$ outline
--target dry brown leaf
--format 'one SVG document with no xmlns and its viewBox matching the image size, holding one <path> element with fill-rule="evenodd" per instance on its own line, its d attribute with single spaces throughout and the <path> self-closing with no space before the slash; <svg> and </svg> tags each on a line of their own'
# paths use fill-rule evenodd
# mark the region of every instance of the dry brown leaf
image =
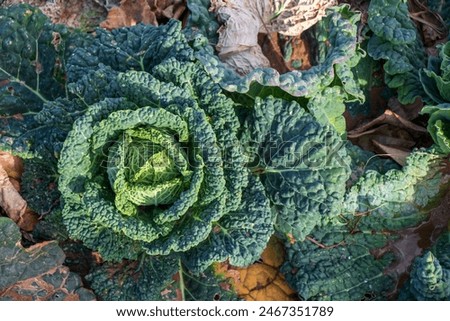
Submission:
<svg viewBox="0 0 450 321">
<path fill-rule="evenodd" d="M 291 301 L 296 299 L 296 293 L 289 287 L 284 278 L 279 272 L 279 268 L 284 261 L 284 249 L 280 241 L 273 237 L 266 248 L 261 257 L 261 261 L 251 265 L 246 268 L 240 268 L 234 267 L 226 263 L 218 264 L 215 268 L 218 273 L 225 275 L 231 282 L 238 296 L 248 301 Z"/>
<path fill-rule="evenodd" d="M 19 301 L 47 301 L 51 300 L 76 301 L 80 301 L 80 294 L 74 291 L 70 291 L 67 289 L 68 285 L 74 282 L 74 276 L 67 267 L 59 266 L 48 271 L 44 274 L 18 282 L 4 291 L 0 293 L 0 297 L 7 298 L 8 300 Z M 60 286 L 56 286 L 46 281 L 46 279 L 53 276 L 61 280 Z M 83 291 L 89 291 L 84 289 L 83 289 Z"/>
<path fill-rule="evenodd" d="M 0 151 L 0 165 L 6 172 L 9 177 L 16 180 L 20 180 L 24 168 L 23 165 L 21 158 L 12 155 L 6 152 Z"/>
<path fill-rule="evenodd" d="M 149 5 L 146 0 L 122 0 L 119 7 L 115 7 L 111 9 L 108 13 L 107 19 L 100 24 L 100 27 L 108 29 L 113 29 L 122 27 L 127 26 L 132 26 L 137 24 L 141 22 L 147 24 L 158 25 L 155 13 L 151 9 Z"/>
<path fill-rule="evenodd" d="M 38 215 L 29 209 L 26 202 L 19 193 L 20 189 L 20 178 L 23 172 L 23 164 L 20 158 L 17 157 L 5 152 L 0 152 L 0 207 L 5 211 L 6 215 L 12 219 L 23 231 L 32 231 L 37 223 L 38 221 Z"/>
<path fill-rule="evenodd" d="M 288 36 L 298 36 L 319 21 L 325 14 L 326 9 L 337 1 L 321 0 L 305 0 L 297 1 L 263 0 L 254 1 L 246 0 L 212 0 L 210 10 L 216 13 L 219 21 L 223 23 L 218 32 L 219 36 L 218 43 L 216 47 L 220 59 L 240 74 L 244 75 L 257 68 L 269 67 L 271 62 L 279 72 L 285 72 L 299 67 L 288 65 L 280 59 L 279 46 L 274 43 L 278 41 L 278 35 L 272 37 L 272 33 L 277 33 Z M 264 54 L 258 42 L 258 33 L 268 34 L 265 43 L 271 53 L 270 62 Z M 305 70 L 309 65 L 309 59 L 301 59 Z M 302 49 L 300 45 L 296 50 Z M 277 57 L 274 63 L 273 57 Z M 305 56 L 303 52 L 301 58 Z"/>
<path fill-rule="evenodd" d="M 427 132 L 425 128 L 421 127 L 398 115 L 390 110 L 386 110 L 383 114 L 369 122 L 360 126 L 357 128 L 349 132 L 349 135 L 356 136 L 367 131 L 371 128 L 381 125 L 388 124 L 399 128 L 412 130 L 418 132 Z"/>
<path fill-rule="evenodd" d="M 48 16 L 52 21 L 53 23 L 64 24 L 70 27 L 77 28 L 91 29 L 99 23 L 106 15 L 106 9 L 96 0 L 86 0 L 82 1 L 76 0 L 55 0 L 51 1 L 39 0 L 5 0 L 3 3 L 4 6 L 21 3 L 27 3 L 40 8 L 42 12 Z"/>
<path fill-rule="evenodd" d="M 364 149 L 380 154 L 391 157 L 395 161 L 401 165 L 404 165 L 407 157 L 413 147 L 416 147 L 421 138 L 426 136 L 427 132 L 426 128 L 419 126 L 404 118 L 390 110 L 386 110 L 383 114 L 369 122 L 349 131 L 347 136 L 350 141 Z"/>
<path fill-rule="evenodd" d="M 405 105 L 399 102 L 397 97 L 391 97 L 387 103 L 387 107 L 395 113 L 405 119 L 410 121 L 415 119 L 419 116 L 422 109 L 424 105 L 422 100 L 418 97 L 413 103 Z"/>
<path fill-rule="evenodd" d="M 381 154 L 388 155 L 395 161 L 402 166 L 406 165 L 406 160 L 409 154 L 410 154 L 410 150 L 406 149 L 403 149 L 399 147 L 395 148 L 377 141 L 375 138 L 372 142 L 381 152 Z M 402 145 L 401 142 L 400 145 Z"/>
<path fill-rule="evenodd" d="M 107 29 L 113 29 L 128 26 L 132 26 L 138 23 L 150 24 L 157 26 L 161 19 L 179 19 L 186 9 L 185 3 L 181 0 L 121 0 L 119 6 L 111 8 L 108 13 L 106 20 L 101 23 L 100 26 Z"/>
<path fill-rule="evenodd" d="M 266 264 L 272 267 L 277 268 L 278 268 L 284 263 L 285 259 L 285 252 L 284 247 L 281 241 L 274 237 L 272 237 L 269 241 L 267 246 L 266 248 L 261 255 L 261 260 Z"/>
<path fill-rule="evenodd" d="M 245 75 L 257 68 L 270 67 L 269 61 L 264 55 L 261 48 L 258 43 L 258 34 L 261 30 L 263 24 L 258 15 L 259 11 L 249 7 L 247 1 L 234 0 L 229 2 L 216 1 L 212 1 L 212 5 L 216 10 L 218 16 L 218 20 L 224 23 L 218 30 L 219 37 L 216 47 L 220 59 L 236 71 L 239 75 Z"/>
<path fill-rule="evenodd" d="M 272 9 L 272 13 L 270 21 L 271 27 L 272 29 L 277 31 L 281 34 L 292 36 L 300 35 L 304 31 L 308 29 L 314 25 L 326 15 L 326 9 L 337 4 L 337 0 L 271 0 Z"/>
</svg>

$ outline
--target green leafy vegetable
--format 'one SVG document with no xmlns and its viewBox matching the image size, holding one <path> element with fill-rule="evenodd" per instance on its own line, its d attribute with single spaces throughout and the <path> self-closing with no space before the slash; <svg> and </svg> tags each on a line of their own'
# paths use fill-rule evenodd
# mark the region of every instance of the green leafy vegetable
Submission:
<svg viewBox="0 0 450 321">
<path fill-rule="evenodd" d="M 67 30 L 62 26 L 57 26 L 50 23 L 48 18 L 37 9 L 30 6 L 13 6 L 3 10 L 0 19 L 0 41 L 2 45 L 0 49 L 1 60 L 0 65 L 0 82 L 9 84 L 1 86 L 0 95 L 0 103 L 2 107 L 2 112 L 15 113 L 38 110 L 45 101 L 61 96 L 65 93 L 65 85 L 63 77 L 63 64 L 64 46 L 60 47 L 61 38 L 66 36 Z"/>
<path fill-rule="evenodd" d="M 26 158 L 22 192 L 32 209 L 45 217 L 33 234 L 36 239 L 74 240 L 99 253 L 103 261 L 94 266 L 86 277 L 100 300 L 203 300 L 236 299 L 229 283 L 210 268 L 216 262 L 245 267 L 258 260 L 271 235 L 275 233 L 285 241 L 288 257 L 281 271 L 303 299 L 390 299 L 398 278 L 405 274 L 416 257 L 424 253 L 422 248 L 411 254 L 402 248 L 406 243 L 415 245 L 420 239 L 417 230 L 427 218 L 445 183 L 439 164 L 442 158 L 432 150 L 414 150 L 403 168 L 345 142 L 344 103 L 362 103 L 366 97 L 360 88 L 361 63 L 371 62 L 357 44 L 357 15 L 347 5 L 334 7 L 315 28 L 317 47 L 314 68 L 280 75 L 272 69 L 259 69 L 242 78 L 225 68 L 214 55 L 208 39 L 197 32 L 181 31 L 181 24 L 173 20 L 160 27 L 141 25 L 109 31 L 97 30 L 94 35 L 83 35 L 51 24 L 45 16 L 27 5 L 0 8 L 0 148 Z M 409 102 L 428 93 L 435 104 L 422 110 L 430 115 L 429 130 L 441 155 L 449 149 L 447 92 L 448 46 L 442 46 L 440 59 L 432 59 L 425 70 L 423 48 L 408 14 L 406 1 L 375 0 L 370 3 L 369 25 L 374 34 L 368 45 L 368 52 L 375 60 L 384 59 L 387 85 L 398 90 L 400 102 Z M 60 265 L 65 257 L 55 242 L 40 243 L 26 250 L 18 245 L 20 233 L 10 221 L 0 218 L 0 252 L 6 253 L 7 270 L 0 283 L 0 293 L 7 298 L 16 298 L 12 283 L 31 285 L 38 276 L 59 291 L 55 298 L 92 299 L 92 293 L 82 288 L 80 280 Z M 446 299 L 448 287 L 448 246 L 439 246 L 416 260 L 404 297 L 422 299 Z M 204 10 L 188 22 L 194 26 L 207 18 Z M 206 0 L 189 3 L 191 10 L 208 5 Z M 33 290 L 27 298 L 40 299 L 42 294 Z M 199 31 L 211 35 L 214 24 Z M 398 266 L 398 257 L 404 257 L 407 266 Z M 18 280 L 16 275 L 25 275 L 27 280 Z M 67 276 L 68 284 L 59 281 Z"/>
<path fill-rule="evenodd" d="M 369 169 L 348 192 L 344 200 L 341 216 L 321 227 L 315 228 L 304 242 L 287 243 L 288 259 L 282 269 L 291 285 L 304 299 L 339 300 L 385 299 L 393 293 L 401 268 L 395 269 L 397 256 L 402 260 L 406 260 L 403 246 L 417 238 L 408 229 L 425 220 L 430 211 L 429 206 L 438 195 L 443 182 L 437 163 L 440 159 L 438 155 L 418 150 L 409 156 L 407 164 L 402 170 L 392 169 L 383 174 Z"/>
<path fill-rule="evenodd" d="M 436 245 L 431 251 L 427 251 L 423 256 L 416 258 L 415 262 L 412 269 L 410 278 L 400 295 L 400 299 L 407 300 L 415 299 L 416 300 L 425 301 L 450 300 L 450 266 L 449 255 L 450 243 L 449 234 L 447 233 L 442 235 Z"/>
<path fill-rule="evenodd" d="M 397 89 L 399 101 L 404 104 L 412 103 L 418 97 L 423 96 L 424 92 L 420 84 L 419 76 L 417 70 L 425 67 L 426 59 L 425 51 L 415 26 L 409 15 L 407 0 L 372 0 L 369 5 L 368 16 L 368 25 L 375 35 L 370 38 L 368 45 L 368 54 L 376 60 L 384 59 L 385 82 L 391 88 Z"/>
<path fill-rule="evenodd" d="M 236 299 L 235 295 L 230 286 L 224 278 L 215 274 L 212 268 L 209 268 L 202 273 L 198 274 L 193 274 L 184 268 L 180 261 L 175 257 L 152 257 L 144 254 L 138 261 L 125 261 L 118 263 L 107 263 L 95 268 L 87 277 L 91 286 L 99 298 L 110 301 L 115 300 L 167 300 L 171 301 L 180 300 L 212 301 Z M 157 279 L 155 275 L 159 276 Z"/>
<path fill-rule="evenodd" d="M 439 58 L 435 57 L 430 57 L 428 66 L 429 68 L 421 70 L 420 74 L 420 78 L 424 89 L 427 94 L 424 98 L 430 105 L 424 107 L 421 112 L 430 115 L 427 128 L 435 143 L 439 151 L 444 154 L 450 154 L 450 41 L 440 47 L 440 51 Z"/>
<path fill-rule="evenodd" d="M 63 217 L 71 236 L 98 250 L 107 260 L 135 259 L 142 253 L 153 255 L 168 255 L 172 253 L 185 253 L 183 261 L 191 270 L 202 271 L 215 261 L 228 259 L 238 265 L 246 265 L 257 259 L 273 231 L 272 216 L 267 199 L 257 178 L 250 178 L 252 184 L 247 187 L 249 176 L 237 136 L 239 123 L 233 108 L 233 102 L 222 94 L 220 88 L 212 82 L 199 63 L 193 61 L 193 52 L 181 34 L 179 23 L 172 22 L 163 27 L 141 26 L 143 33 L 154 38 L 146 38 L 145 43 L 131 43 L 112 53 L 105 54 L 112 36 L 133 35 L 136 29 L 122 29 L 115 34 L 100 34 L 89 48 L 76 51 L 69 63 L 74 74 L 83 69 L 90 52 L 99 50 L 96 58 L 106 64 L 98 64 L 97 74 L 105 69 L 104 75 L 117 84 L 119 98 L 106 98 L 89 106 L 87 111 L 77 119 L 64 144 L 59 163 L 59 186 L 64 202 Z M 117 72 L 125 67 L 111 59 L 112 54 L 140 71 Z M 143 45 L 153 47 L 151 63 L 138 63 L 149 58 Z M 72 88 L 82 88 L 86 80 L 86 76 L 77 83 Z M 142 69 L 150 64 L 156 64 L 149 73 Z"/>
<path fill-rule="evenodd" d="M 71 54 L 75 46 L 81 46 L 90 41 L 88 37 L 82 36 L 77 32 L 70 33 L 64 26 L 52 24 L 48 18 L 36 8 L 24 4 L 1 9 L 0 18 L 0 77 L 0 120 L 2 127 L 0 134 L 0 149 L 27 158 L 37 157 L 47 159 L 61 148 L 65 135 L 58 127 L 45 125 L 35 118 L 35 113 L 39 112 L 46 104 L 52 104 L 53 100 L 68 95 L 65 76 L 66 60 Z"/>
<path fill-rule="evenodd" d="M 139 261 L 124 261 L 118 264 L 105 263 L 101 266 L 94 269 L 87 277 L 87 279 L 98 297 L 104 300 L 112 301 L 117 300 L 162 300 L 164 295 L 164 289 L 168 287 L 173 281 L 172 277 L 178 270 L 177 260 L 174 258 L 157 258 L 144 255 Z"/>
<path fill-rule="evenodd" d="M 217 44 L 217 38 L 218 40 L 217 32 L 219 28 L 219 24 L 216 20 L 215 15 L 209 10 L 211 3 L 209 0 L 192 0 L 186 3 L 190 13 L 187 24 L 187 33 L 195 33 L 199 32 L 208 38 L 212 45 Z"/>
<path fill-rule="evenodd" d="M 436 106 L 426 106 L 422 109 L 422 113 L 430 114 L 427 129 L 434 141 L 439 151 L 444 154 L 450 154 L 450 103 L 444 103 Z"/>
<path fill-rule="evenodd" d="M 428 65 L 428 68 L 422 69 L 420 73 L 420 79 L 427 96 L 424 97 L 427 102 L 431 104 L 435 103 L 439 104 L 447 102 L 450 102 L 450 41 L 440 47 L 439 57 L 430 57 Z"/>
<path fill-rule="evenodd" d="M 415 265 L 411 274 L 412 279 L 410 283 L 411 291 L 413 293 L 417 300 L 448 300 L 450 297 L 450 269 L 443 268 L 431 252 L 427 252 L 423 257 L 416 259 Z"/>
<path fill-rule="evenodd" d="M 339 206 L 342 202 L 345 190 L 345 183 L 349 176 L 349 162 L 343 142 L 334 129 L 319 123 L 296 102 L 287 102 L 280 99 L 268 98 L 263 100 L 257 98 L 253 113 L 249 118 L 247 124 L 248 147 L 250 162 L 253 166 L 253 171 L 260 175 L 268 195 L 277 214 L 277 229 L 284 234 L 291 234 L 295 239 L 303 240 L 315 226 L 320 225 L 339 213 Z"/>
</svg>

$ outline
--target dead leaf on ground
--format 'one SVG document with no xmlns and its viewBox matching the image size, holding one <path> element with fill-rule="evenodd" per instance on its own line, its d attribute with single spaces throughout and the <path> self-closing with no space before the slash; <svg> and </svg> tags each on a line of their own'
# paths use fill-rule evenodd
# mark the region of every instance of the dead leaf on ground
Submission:
<svg viewBox="0 0 450 321">
<path fill-rule="evenodd" d="M 275 30 L 282 34 L 292 36 L 297 36 L 314 25 L 326 15 L 326 9 L 337 4 L 337 0 L 298 0 L 294 1 L 274 0 L 270 0 L 273 10 L 270 20 L 271 27 Z"/>
<path fill-rule="evenodd" d="M 421 111 L 424 105 L 423 101 L 419 98 L 416 99 L 413 103 L 405 105 L 399 102 L 397 97 L 393 97 L 391 98 L 390 98 L 387 104 L 388 108 L 398 115 L 407 120 L 413 120 L 420 116 L 420 111 Z"/>
<path fill-rule="evenodd" d="M 279 269 L 283 262 L 285 253 L 282 243 L 272 236 L 266 249 L 261 256 L 261 261 L 251 265 L 246 268 L 240 268 L 234 267 L 226 263 L 216 265 L 216 271 L 231 280 L 233 286 L 238 296 L 248 301 L 289 301 L 296 300 L 297 296 L 295 292 L 289 287 Z"/>
<path fill-rule="evenodd" d="M 68 300 L 96 300 L 92 291 L 83 288 L 81 280 L 77 275 L 69 271 L 68 267 L 63 266 L 65 256 L 63 251 L 58 245 L 56 241 L 45 242 L 34 245 L 28 248 L 24 248 L 20 243 L 21 235 L 17 226 L 9 219 L 4 217 L 0 219 L 0 234 L 2 238 L 0 242 L 0 260 L 2 267 L 2 275 L 0 279 L 0 300 L 29 301 Z"/>
<path fill-rule="evenodd" d="M 406 158 L 409 154 L 413 147 L 418 147 L 417 145 L 421 138 L 426 136 L 427 132 L 426 128 L 419 126 L 404 118 L 390 110 L 386 110 L 383 114 L 369 122 L 349 131 L 347 136 L 350 141 L 364 149 L 380 154 L 391 157 L 395 161 L 401 165 L 405 165 Z"/>
<path fill-rule="evenodd" d="M 26 202 L 19 193 L 20 189 L 20 178 L 23 172 L 23 164 L 21 159 L 5 152 L 0 152 L 0 207 L 5 211 L 6 215 L 12 219 L 23 231 L 32 231 L 37 223 L 38 221 L 38 215 L 29 209 Z"/>
<path fill-rule="evenodd" d="M 310 47 L 312 42 L 307 32 L 295 37 L 282 36 L 275 32 L 268 34 L 264 34 L 260 33 L 258 36 L 258 44 L 261 46 L 263 55 L 268 58 L 271 67 L 278 71 L 280 74 L 295 70 L 306 70 L 311 68 L 311 52 Z"/>
<path fill-rule="evenodd" d="M 250 1 L 236 0 L 212 0 L 210 10 L 216 13 L 218 21 L 223 23 L 218 32 L 219 37 L 216 49 L 221 60 L 235 70 L 238 74 L 245 75 L 255 69 L 272 66 L 281 73 L 296 69 L 306 69 L 311 65 L 305 54 L 306 43 L 302 42 L 300 35 L 324 17 L 326 9 L 337 2 L 335 1 L 321 0 L 289 1 L 267 0 Z M 284 35 L 286 40 L 279 41 L 279 35 Z M 257 36 L 261 33 L 267 36 Z M 264 49 L 264 55 L 262 50 L 261 45 Z"/>
<path fill-rule="evenodd" d="M 108 13 L 106 20 L 101 23 L 100 26 L 107 29 L 113 29 L 128 26 L 132 26 L 138 23 L 150 24 L 157 26 L 161 20 L 168 19 L 179 19 L 187 8 L 183 0 L 165 0 L 161 1 L 153 0 L 122 0 L 119 6 L 111 8 Z"/>
<path fill-rule="evenodd" d="M 0 165 L 6 172 L 9 177 L 14 179 L 16 180 L 20 180 L 22 174 L 24 169 L 22 160 L 19 157 L 11 155 L 11 154 L 6 152 L 0 151 Z"/>
<path fill-rule="evenodd" d="M 434 46 L 437 42 L 444 41 L 447 37 L 448 33 L 448 29 L 442 17 L 438 14 L 430 10 L 427 6 L 427 0 L 408 0 L 410 16 L 417 25 L 421 32 L 422 36 L 425 46 L 430 47 Z"/>
<path fill-rule="evenodd" d="M 146 0 L 139 0 L 135 1 L 131 0 L 125 0 L 121 2 L 119 7 L 113 7 L 108 13 L 106 20 L 101 23 L 100 27 L 108 29 L 113 29 L 122 27 L 127 26 L 131 26 L 135 25 L 140 22 L 147 24 L 158 25 L 155 14 L 150 8 Z"/>
</svg>

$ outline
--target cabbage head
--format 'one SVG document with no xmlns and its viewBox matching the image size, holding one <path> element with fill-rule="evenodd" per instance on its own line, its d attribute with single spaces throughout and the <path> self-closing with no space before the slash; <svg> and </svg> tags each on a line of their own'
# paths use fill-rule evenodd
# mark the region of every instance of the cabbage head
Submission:
<svg viewBox="0 0 450 321">
<path fill-rule="evenodd" d="M 114 70 L 114 55 L 105 55 L 105 64 L 99 64 L 72 86 L 73 90 L 83 91 L 83 98 L 88 107 L 76 120 L 64 143 L 58 166 L 60 174 L 59 187 L 64 201 L 63 218 L 71 236 L 99 252 L 105 260 L 135 259 L 142 253 L 153 255 L 178 255 L 183 258 L 183 264 L 192 270 L 202 270 L 214 262 L 229 259 L 232 264 L 244 266 L 258 259 L 273 230 L 273 215 L 259 177 L 250 175 L 238 137 L 239 122 L 233 101 L 225 96 L 219 86 L 211 81 L 199 62 L 189 59 L 191 49 L 184 40 L 186 57 L 181 57 L 183 41 L 179 43 L 174 55 L 168 54 L 160 43 L 180 35 L 179 24 L 169 24 L 165 28 L 143 27 L 153 32 L 154 66 L 133 70 Z M 98 58 L 106 40 L 99 37 L 88 50 L 81 49 L 71 58 L 72 74 L 82 69 L 81 61 L 88 56 L 89 50 L 97 50 Z M 101 87 L 100 77 L 109 89 L 102 88 L 103 97 L 92 99 L 92 85 Z M 123 29 L 110 37 L 119 37 L 131 31 Z M 158 50 L 164 53 L 164 58 L 158 57 Z M 142 50 L 135 49 L 136 55 L 142 55 Z M 172 34 L 166 38 L 164 32 Z"/>
</svg>

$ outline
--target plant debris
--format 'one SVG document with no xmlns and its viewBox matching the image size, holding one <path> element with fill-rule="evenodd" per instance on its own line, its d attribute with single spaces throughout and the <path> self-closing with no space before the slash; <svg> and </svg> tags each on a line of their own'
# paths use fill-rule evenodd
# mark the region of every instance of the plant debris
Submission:
<svg viewBox="0 0 450 321">
<path fill-rule="evenodd" d="M 44 301 L 53 300 L 57 301 L 92 300 L 96 300 L 92 291 L 83 288 L 81 280 L 79 276 L 69 271 L 69 269 L 63 265 L 65 257 L 64 253 L 55 241 L 45 242 L 33 245 L 29 248 L 25 248 L 20 244 L 21 235 L 18 227 L 9 218 L 0 218 L 0 233 L 3 237 L 0 243 L 0 271 L 2 276 L 0 279 L 0 300 L 13 300 L 20 301 L 31 300 Z"/>
<path fill-rule="evenodd" d="M 183 0 L 165 0 L 161 1 L 153 0 L 121 0 L 119 6 L 112 7 L 109 11 L 106 20 L 100 23 L 100 27 L 108 29 L 113 29 L 128 26 L 132 26 L 138 23 L 152 24 L 156 26 L 163 22 L 167 21 L 169 19 L 180 19 L 180 18 L 187 8 Z"/>
<path fill-rule="evenodd" d="M 29 209 L 26 202 L 19 193 L 20 191 L 20 179 L 23 172 L 23 164 L 20 158 L 5 152 L 0 152 L 0 207 L 5 211 L 6 215 L 12 219 L 23 231 L 32 231 L 38 220 L 38 215 Z"/>
</svg>

